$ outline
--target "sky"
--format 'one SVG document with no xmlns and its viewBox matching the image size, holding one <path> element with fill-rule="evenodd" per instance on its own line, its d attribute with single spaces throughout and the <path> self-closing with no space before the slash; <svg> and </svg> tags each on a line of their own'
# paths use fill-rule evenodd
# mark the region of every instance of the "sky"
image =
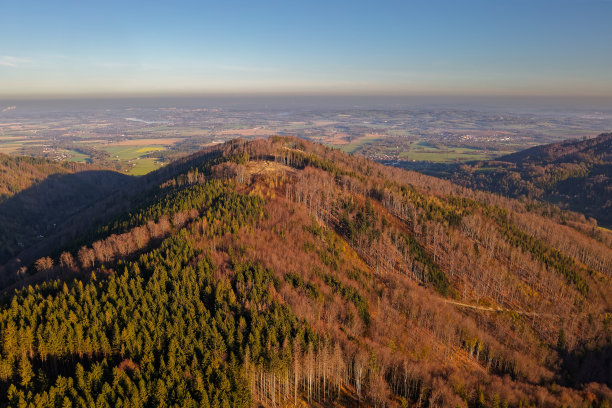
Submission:
<svg viewBox="0 0 612 408">
<path fill-rule="evenodd" d="M 311 0 L 257 1 L 112 1 L 57 1 L 0 0 L 0 97 L 97 95 L 300 93 L 315 94 L 469 95 L 515 95 L 612 97 L 612 0 L 549 0 L 358 1 Z"/>
</svg>

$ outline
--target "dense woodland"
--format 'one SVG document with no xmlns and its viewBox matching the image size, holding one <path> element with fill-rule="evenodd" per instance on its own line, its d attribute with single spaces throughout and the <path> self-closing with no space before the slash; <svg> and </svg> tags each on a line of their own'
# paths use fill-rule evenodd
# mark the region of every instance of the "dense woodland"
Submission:
<svg viewBox="0 0 612 408">
<path fill-rule="evenodd" d="M 64 174 L 73 173 L 87 166 L 85 166 L 75 163 L 60 163 L 42 158 L 23 156 L 11 156 L 0 153 L 0 201 L 4 201 L 7 198 L 43 180 L 53 174 Z"/>
<path fill-rule="evenodd" d="M 609 407 L 612 400 L 612 237 L 576 215 L 476 191 L 424 175 L 388 167 L 298 139 L 277 137 L 264 140 L 228 142 L 182 159 L 142 179 L 125 198 L 125 211 L 114 211 L 63 246 L 11 272 L 0 311 L 0 399 L 6 406 L 122 406 L 289 407 L 293 406 L 462 407 Z"/>
<path fill-rule="evenodd" d="M 591 139 L 570 141 L 539 146 L 505 156 L 493 161 L 456 165 L 442 171 L 432 169 L 434 173 L 448 178 L 454 182 L 470 187 L 490 191 L 511 197 L 523 197 L 552 203 L 594 218 L 603 226 L 612 227 L 612 133 L 606 133 Z"/>
</svg>

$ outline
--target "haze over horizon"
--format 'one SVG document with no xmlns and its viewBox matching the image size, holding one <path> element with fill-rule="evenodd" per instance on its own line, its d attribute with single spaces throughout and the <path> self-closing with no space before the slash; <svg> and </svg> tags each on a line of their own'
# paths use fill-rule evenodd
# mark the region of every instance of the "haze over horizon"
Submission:
<svg viewBox="0 0 612 408">
<path fill-rule="evenodd" d="M 86 3 L 25 1 L 4 4 L 0 19 L 0 98 L 55 97 L 114 95 L 275 94 L 477 95 L 494 96 L 572 96 L 608 99 L 612 97 L 612 27 L 608 21 L 612 13 L 612 1 L 560 1 L 465 2 L 437 1 L 424 4 L 396 2 L 325 2 L 291 3 L 270 1 L 253 3 L 233 2 L 213 3 L 124 2 L 110 1 L 92 7 Z"/>
</svg>

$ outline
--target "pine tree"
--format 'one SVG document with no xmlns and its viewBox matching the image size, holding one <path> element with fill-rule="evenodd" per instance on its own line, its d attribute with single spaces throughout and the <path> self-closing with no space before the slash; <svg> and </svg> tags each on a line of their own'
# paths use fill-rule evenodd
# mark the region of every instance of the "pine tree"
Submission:
<svg viewBox="0 0 612 408">
<path fill-rule="evenodd" d="M 22 386 L 27 388 L 30 384 L 31 381 L 34 376 L 34 372 L 30 362 L 24 352 L 19 362 L 19 369 L 20 383 Z"/>
</svg>

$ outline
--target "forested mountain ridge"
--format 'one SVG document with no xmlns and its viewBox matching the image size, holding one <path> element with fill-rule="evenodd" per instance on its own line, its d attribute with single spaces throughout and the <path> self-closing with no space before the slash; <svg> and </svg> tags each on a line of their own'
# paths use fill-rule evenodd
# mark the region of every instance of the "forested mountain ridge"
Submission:
<svg viewBox="0 0 612 408">
<path fill-rule="evenodd" d="M 604 133 L 596 137 L 588 139 L 572 140 L 533 147 L 528 149 L 500 157 L 500 161 L 504 161 L 517 163 L 522 162 L 540 163 L 544 164 L 553 163 L 585 162 L 589 163 L 606 162 L 612 161 L 612 133 Z"/>
<path fill-rule="evenodd" d="M 539 208 L 416 173 L 388 167 L 298 139 L 274 137 L 267 140 L 235 141 L 187 157 L 143 178 L 137 193 L 126 197 L 126 211 L 116 213 L 82 237 L 79 244 L 41 258 L 14 277 L 10 285 L 24 288 L 6 293 L 0 312 L 0 393 L 9 406 L 249 406 L 490 406 L 609 406 L 611 398 L 612 284 L 612 252 L 607 234 L 598 241 L 587 234 L 591 226 L 566 214 L 543 214 Z"/>
<path fill-rule="evenodd" d="M 9 156 L 0 152 L 0 202 L 13 195 L 43 180 L 50 175 L 55 174 L 65 174 L 72 173 L 85 166 L 80 164 L 63 162 L 61 163 L 42 158 L 37 158 L 26 156 Z"/>
<path fill-rule="evenodd" d="M 574 140 L 535 147 L 501 157 L 497 160 L 457 166 L 451 171 L 446 171 L 446 176 L 454 182 L 471 187 L 499 193 L 511 197 L 524 197 L 543 200 L 594 218 L 602 225 L 608 227 L 612 226 L 612 133 L 604 133 L 594 138 L 583 140 Z"/>
<path fill-rule="evenodd" d="M 84 208 L 113 193 L 122 185 L 128 183 L 130 178 L 117 172 L 107 171 L 96 166 L 78 163 L 58 162 L 40 158 L 17 156 L 8 156 L 0 153 L 0 266 L 26 249 L 40 242 L 44 237 L 56 233 L 58 225 L 64 222 L 73 215 L 82 212 Z"/>
</svg>

